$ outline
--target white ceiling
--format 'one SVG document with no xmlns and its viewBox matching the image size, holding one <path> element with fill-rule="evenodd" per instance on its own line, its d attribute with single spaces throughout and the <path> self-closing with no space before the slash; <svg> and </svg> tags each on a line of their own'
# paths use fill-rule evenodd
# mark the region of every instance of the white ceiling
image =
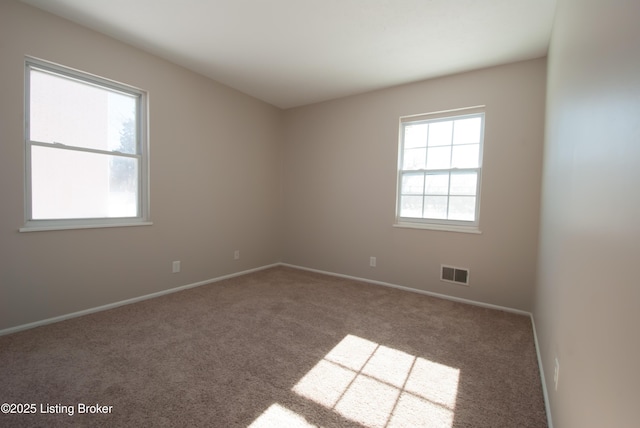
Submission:
<svg viewBox="0 0 640 428">
<path fill-rule="evenodd" d="M 557 0 L 21 0 L 26 3 L 64 17 L 169 60 L 281 108 L 288 108 L 381 88 L 464 71 L 544 56 L 547 52 Z"/>
</svg>

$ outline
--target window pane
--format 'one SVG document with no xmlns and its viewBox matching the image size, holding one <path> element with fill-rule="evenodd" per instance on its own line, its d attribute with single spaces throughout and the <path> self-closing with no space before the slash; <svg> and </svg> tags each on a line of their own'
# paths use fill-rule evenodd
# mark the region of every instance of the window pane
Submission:
<svg viewBox="0 0 640 428">
<path fill-rule="evenodd" d="M 449 220 L 458 220 L 471 221 L 475 220 L 475 208 L 476 198 L 473 196 L 451 196 L 449 202 Z"/>
<path fill-rule="evenodd" d="M 425 147 L 427 142 L 427 136 L 429 125 L 425 123 L 420 124 L 406 125 L 404 128 L 404 147 L 407 148 Z"/>
<path fill-rule="evenodd" d="M 137 211 L 138 193 L 138 160 L 135 158 L 130 158 L 114 156 L 110 156 L 110 160 L 109 179 L 110 183 L 109 194 L 109 213 L 108 217 L 134 217 L 138 215 Z"/>
<path fill-rule="evenodd" d="M 402 186 L 401 193 L 405 195 L 415 194 L 413 195 L 422 195 L 424 188 L 424 173 L 405 173 L 402 177 Z"/>
<path fill-rule="evenodd" d="M 453 143 L 454 145 L 461 144 L 472 144 L 480 142 L 481 126 L 482 119 L 479 117 L 475 117 L 466 119 L 456 120 L 454 126 L 454 136 Z"/>
<path fill-rule="evenodd" d="M 403 217 L 421 218 L 423 209 L 422 210 L 423 196 L 401 196 L 400 212 L 400 216 Z"/>
<path fill-rule="evenodd" d="M 451 173 L 451 182 L 450 195 L 466 195 L 475 196 L 477 188 L 477 172 L 465 172 L 463 173 Z"/>
<path fill-rule="evenodd" d="M 481 165 L 484 122 L 484 112 L 464 112 L 459 115 L 448 116 L 426 114 L 402 119 L 403 133 L 400 148 L 402 156 L 400 169 L 401 181 L 398 193 L 399 217 L 424 219 L 424 223 L 451 224 L 459 225 L 463 222 L 477 222 L 476 204 L 479 200 L 480 171 Z"/>
<path fill-rule="evenodd" d="M 429 125 L 429 137 L 428 146 L 436 146 L 451 145 L 452 137 L 452 129 L 453 121 L 444 121 L 442 122 L 434 122 Z"/>
<path fill-rule="evenodd" d="M 419 148 L 417 149 L 409 149 L 404 151 L 403 160 L 403 169 L 407 170 L 425 169 L 426 152 L 426 148 Z"/>
<path fill-rule="evenodd" d="M 425 199 L 424 216 L 425 218 L 442 219 L 447 219 L 447 196 L 426 196 Z"/>
<path fill-rule="evenodd" d="M 449 181 L 449 173 L 444 173 L 442 174 L 427 174 L 426 178 L 425 187 L 425 194 L 434 195 L 445 195 L 448 193 Z"/>
<path fill-rule="evenodd" d="M 131 154 L 137 153 L 136 142 L 136 97 L 87 84 L 80 81 L 32 69 L 30 73 L 30 140 L 51 143 L 55 142 L 72 146 L 104 150 L 116 150 Z"/>
<path fill-rule="evenodd" d="M 436 147 L 428 149 L 427 160 L 426 169 L 446 169 L 450 168 L 451 156 L 451 146 L 447 146 L 445 147 Z"/>
<path fill-rule="evenodd" d="M 475 168 L 479 167 L 479 144 L 468 145 L 454 146 L 452 150 L 452 168 Z"/>
<path fill-rule="evenodd" d="M 95 218 L 136 217 L 138 196 L 138 158 L 125 158 L 107 155 L 36 146 L 32 146 L 32 219 Z"/>
</svg>

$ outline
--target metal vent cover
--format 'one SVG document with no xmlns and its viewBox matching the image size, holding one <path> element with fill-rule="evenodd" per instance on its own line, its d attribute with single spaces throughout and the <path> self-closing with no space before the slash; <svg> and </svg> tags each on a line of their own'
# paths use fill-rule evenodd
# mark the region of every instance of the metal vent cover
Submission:
<svg viewBox="0 0 640 428">
<path fill-rule="evenodd" d="M 445 265 L 441 265 L 441 273 L 440 280 L 457 284 L 464 285 L 469 285 L 469 269 Z"/>
</svg>

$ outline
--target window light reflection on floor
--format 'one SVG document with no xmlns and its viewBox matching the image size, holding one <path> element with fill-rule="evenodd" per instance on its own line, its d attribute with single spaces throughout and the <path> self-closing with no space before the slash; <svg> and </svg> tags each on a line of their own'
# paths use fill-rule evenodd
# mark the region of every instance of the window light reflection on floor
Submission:
<svg viewBox="0 0 640 428">
<path fill-rule="evenodd" d="M 459 377 L 459 370 L 396 350 L 353 335 L 348 335 L 337 345 L 292 388 L 294 392 L 327 408 L 332 409 L 344 417 L 370 428 L 403 427 L 452 427 Z"/>
<path fill-rule="evenodd" d="M 300 415 L 288 409 L 277 403 L 272 405 L 255 420 L 248 428 L 271 428 L 276 427 L 299 428 L 306 428 L 317 427 L 314 425 L 310 424 Z"/>
</svg>

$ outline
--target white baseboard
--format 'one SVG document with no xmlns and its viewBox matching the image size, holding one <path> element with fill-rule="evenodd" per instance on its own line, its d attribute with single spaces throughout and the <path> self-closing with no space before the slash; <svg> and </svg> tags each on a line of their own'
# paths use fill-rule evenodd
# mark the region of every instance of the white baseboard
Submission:
<svg viewBox="0 0 640 428">
<path fill-rule="evenodd" d="M 538 340 L 534 317 L 531 313 L 531 319 L 533 331 L 534 340 L 538 363 L 540 374 L 544 400 L 546 413 L 547 417 L 548 428 L 553 428 L 550 404 L 548 392 L 546 384 L 539 343 Z"/>
<path fill-rule="evenodd" d="M 499 310 L 526 316 L 531 316 L 530 312 L 512 308 L 481 302 L 471 300 L 432 292 L 390 283 L 369 279 L 320 270 L 284 263 L 280 263 L 280 265 L 288 267 L 327 275 L 337 277 L 354 280 L 367 283 L 389 287 L 443 299 L 491 309 Z"/>
<path fill-rule="evenodd" d="M 0 330 L 0 336 L 6 335 L 33 328 L 66 320 L 102 311 L 107 310 L 134 303 L 177 292 L 196 287 L 221 281 L 227 279 L 248 274 L 280 265 L 280 262 L 275 264 L 267 265 L 214 278 L 165 290 L 104 305 L 75 312 L 9 328 Z"/>
</svg>

